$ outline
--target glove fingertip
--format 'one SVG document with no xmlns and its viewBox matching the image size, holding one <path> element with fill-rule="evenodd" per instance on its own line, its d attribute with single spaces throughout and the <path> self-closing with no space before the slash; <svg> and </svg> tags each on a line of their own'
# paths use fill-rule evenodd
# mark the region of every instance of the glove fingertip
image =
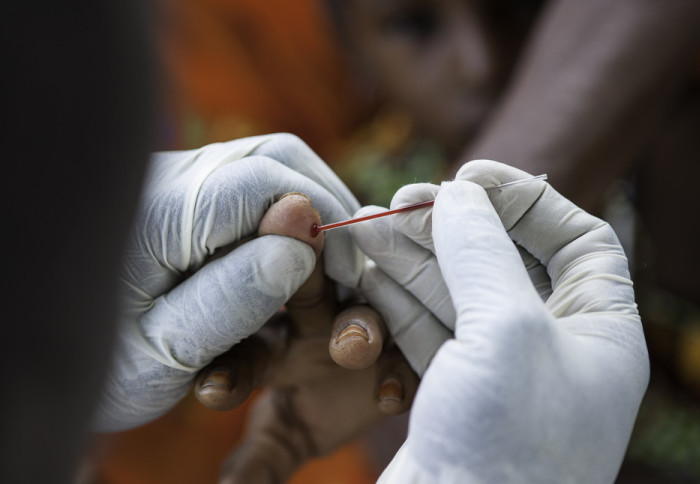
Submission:
<svg viewBox="0 0 700 484">
<path fill-rule="evenodd" d="M 430 183 L 416 183 L 401 187 L 395 194 L 391 202 L 390 208 L 395 209 L 404 206 L 420 202 L 434 199 L 439 191 L 441 187 Z"/>
<path fill-rule="evenodd" d="M 270 234 L 259 238 L 258 241 L 266 240 L 268 248 L 259 253 L 275 254 L 279 257 L 272 257 L 265 261 L 256 261 L 258 269 L 257 273 L 258 281 L 261 283 L 259 287 L 265 288 L 273 295 L 289 298 L 310 275 L 316 263 L 316 255 L 313 248 L 304 242 L 286 236 Z"/>
<path fill-rule="evenodd" d="M 350 233 L 353 240 L 361 250 L 371 257 L 375 255 L 385 253 L 387 244 L 390 240 L 390 236 L 392 228 L 389 220 L 385 217 L 354 224 L 349 227 Z M 379 207 L 365 207 L 371 210 L 362 210 L 358 211 L 359 216 L 367 216 L 385 211 Z"/>
<path fill-rule="evenodd" d="M 359 218 L 376 214 L 386 210 L 388 210 L 384 207 L 373 205 L 367 205 L 369 206 L 364 206 L 359 209 L 355 213 L 352 218 Z"/>
<path fill-rule="evenodd" d="M 434 207 L 434 215 L 437 219 L 439 213 L 448 213 L 454 211 L 465 211 L 482 210 L 496 215 L 486 193 L 479 185 L 467 180 L 457 180 L 450 182 L 444 182 L 439 193 L 438 193 Z"/>
</svg>

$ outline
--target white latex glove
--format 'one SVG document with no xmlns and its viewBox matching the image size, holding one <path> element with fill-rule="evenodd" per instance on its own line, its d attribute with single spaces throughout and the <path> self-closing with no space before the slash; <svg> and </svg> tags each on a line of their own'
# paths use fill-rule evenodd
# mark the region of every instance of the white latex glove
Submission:
<svg viewBox="0 0 700 484">
<path fill-rule="evenodd" d="M 375 309 L 381 313 L 389 331 L 415 372 L 420 376 L 424 373 L 436 351 L 446 340 L 452 337 L 456 318 L 454 307 L 433 252 L 423 247 L 422 242 L 432 247 L 432 238 L 429 229 L 426 236 L 421 235 L 427 224 L 428 229 L 431 210 L 418 209 L 408 218 L 402 214 L 379 218 L 350 226 L 353 239 L 368 257 L 360 284 L 361 293 Z M 414 193 L 421 201 L 434 199 L 439 187 L 433 185 L 421 184 L 408 187 L 419 187 L 419 193 Z M 391 209 L 415 203 L 416 198 L 401 196 L 399 191 L 392 201 Z M 414 224 L 419 228 L 409 231 L 423 238 L 417 243 L 405 236 L 401 230 L 404 223 Z M 353 217 L 362 217 L 385 211 L 383 207 L 367 206 L 360 209 Z"/>
<path fill-rule="evenodd" d="M 155 154 L 151 162 L 134 229 L 129 240 L 120 281 L 123 295 L 119 345 L 96 418 L 95 431 L 121 430 L 147 422 L 163 414 L 185 395 L 197 371 L 241 340 L 259 329 L 287 300 L 308 277 L 316 262 L 312 249 L 302 242 L 282 236 L 266 236 L 247 241 L 222 257 L 209 261 L 212 255 L 255 234 L 260 220 L 269 206 L 287 192 L 302 192 L 309 196 L 325 222 L 347 219 L 360 206 L 350 192 L 327 166 L 297 137 L 283 134 L 250 138 L 206 146 L 198 150 Z M 358 285 L 364 259 L 345 230 L 326 235 L 324 255 L 326 273 L 334 280 L 350 288 Z"/>
<path fill-rule="evenodd" d="M 360 285 L 363 295 L 382 315 L 394 339 L 417 374 L 422 375 L 436 352 L 445 341 L 453 336 L 456 317 L 455 309 L 435 256 L 431 228 L 432 209 L 420 209 L 415 211 L 388 217 L 380 218 L 351 226 L 353 238 L 357 244 L 370 258 L 366 263 Z M 435 199 L 440 187 L 430 184 L 414 184 L 403 187 L 391 200 L 391 209 Z M 533 284 L 544 301 L 551 293 L 551 283 L 544 267 L 527 252 L 519 248 L 524 263 Z M 385 211 L 383 207 L 367 206 L 361 208 L 353 217 L 362 217 Z"/>
<path fill-rule="evenodd" d="M 456 312 L 455 338 L 442 345 L 425 373 L 413 407 L 407 441 L 381 477 L 380 483 L 516 483 L 613 483 L 620 466 L 649 376 L 648 357 L 625 254 L 609 225 L 577 208 L 542 181 L 486 192 L 481 188 L 529 177 L 523 172 L 492 161 L 475 161 L 464 166 L 456 178 L 475 182 L 456 181 L 441 186 L 431 214 L 408 213 L 395 216 L 406 219 L 395 224 L 406 236 L 429 251 L 433 248 Z M 551 295 L 534 287 L 542 284 L 543 267 L 551 281 Z M 414 186 L 414 202 L 431 197 L 429 192 L 419 197 Z M 530 278 L 523 261 L 530 265 Z"/>
</svg>

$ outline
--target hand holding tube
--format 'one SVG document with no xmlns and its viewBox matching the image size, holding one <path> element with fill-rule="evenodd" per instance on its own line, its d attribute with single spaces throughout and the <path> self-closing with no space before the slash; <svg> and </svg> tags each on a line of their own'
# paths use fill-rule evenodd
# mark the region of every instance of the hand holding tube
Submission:
<svg viewBox="0 0 700 484">
<path fill-rule="evenodd" d="M 495 162 L 477 160 L 462 167 L 456 181 L 439 187 L 408 187 L 396 194 L 403 204 L 407 194 L 415 202 L 438 194 L 431 214 L 407 213 L 393 225 L 404 245 L 410 243 L 434 253 L 456 313 L 454 338 L 439 348 L 423 378 L 413 409 L 408 439 L 379 482 L 612 482 L 619 468 L 649 376 L 648 358 L 625 255 L 614 233 L 608 224 L 585 213 L 544 183 L 534 183 L 487 193 L 481 188 L 528 176 L 523 172 Z M 414 285 L 421 285 L 422 273 L 417 273 Z M 433 295 L 412 291 L 419 298 Z"/>
</svg>

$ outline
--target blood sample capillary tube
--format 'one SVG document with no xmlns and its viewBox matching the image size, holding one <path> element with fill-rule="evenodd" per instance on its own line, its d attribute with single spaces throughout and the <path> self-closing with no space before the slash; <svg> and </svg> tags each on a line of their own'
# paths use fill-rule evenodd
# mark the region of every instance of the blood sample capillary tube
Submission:
<svg viewBox="0 0 700 484">
<path fill-rule="evenodd" d="M 386 211 L 371 215 L 323 225 L 319 226 L 314 223 L 311 228 L 311 236 L 316 237 L 320 232 L 337 228 L 348 225 L 395 214 L 427 207 L 434 205 L 434 200 L 429 200 Z M 547 180 L 547 174 L 543 174 L 527 178 L 513 181 L 490 187 L 485 188 L 486 191 L 494 190 L 539 180 Z"/>
</svg>

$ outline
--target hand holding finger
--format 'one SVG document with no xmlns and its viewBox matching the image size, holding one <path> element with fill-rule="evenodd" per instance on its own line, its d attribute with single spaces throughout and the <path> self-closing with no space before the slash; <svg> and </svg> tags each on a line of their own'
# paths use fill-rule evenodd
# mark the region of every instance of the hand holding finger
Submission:
<svg viewBox="0 0 700 484">
<path fill-rule="evenodd" d="M 273 336 L 273 329 L 268 322 L 268 330 L 250 336 L 213 361 L 200 372 L 195 382 L 195 394 L 202 404 L 211 409 L 218 410 L 229 410 L 243 403 L 254 389 L 263 384 L 271 359 L 278 358 L 286 348 L 286 344 L 278 342 L 288 336 L 281 333 L 279 324 L 273 325 L 277 330 Z M 317 264 L 310 276 L 287 303 L 289 311 L 292 315 L 301 308 L 313 312 L 316 319 L 326 320 L 335 307 L 325 301 L 327 291 L 319 257 L 322 250 L 324 239 L 322 234 L 317 237 L 312 237 L 309 230 L 312 225 L 320 222 L 320 217 L 311 205 L 311 201 L 303 194 L 291 193 L 282 197 L 270 207 L 261 220 L 258 232 L 258 236 L 273 235 L 281 235 L 301 240 L 311 246 L 317 258 Z"/>
</svg>

